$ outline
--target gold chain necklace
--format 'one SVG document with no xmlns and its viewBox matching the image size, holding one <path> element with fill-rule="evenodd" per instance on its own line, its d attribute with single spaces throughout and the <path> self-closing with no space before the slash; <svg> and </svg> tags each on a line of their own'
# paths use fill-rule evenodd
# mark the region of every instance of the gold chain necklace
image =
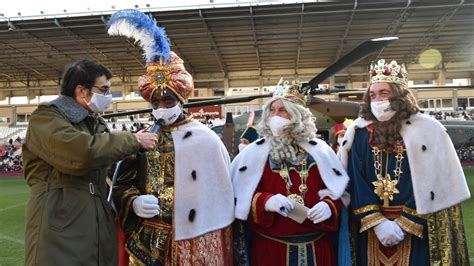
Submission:
<svg viewBox="0 0 474 266">
<path fill-rule="evenodd" d="M 300 194 L 292 193 L 290 191 L 292 184 L 288 168 L 286 162 L 282 162 L 279 172 L 279 174 L 282 178 L 286 185 L 287 192 L 288 198 L 293 200 L 303 205 L 304 205 L 304 201 L 305 195 L 308 189 L 306 182 L 309 175 L 308 173 L 307 162 L 307 155 L 306 158 L 302 159 L 300 163 L 301 167 L 301 168 L 300 172 L 295 169 L 298 173 L 301 179 L 301 183 L 299 187 L 298 187 Z"/>
<path fill-rule="evenodd" d="M 400 193 L 397 187 L 398 182 L 399 184 L 400 176 L 403 172 L 401 169 L 403 157 L 404 148 L 400 141 L 397 141 L 394 151 L 396 154 L 395 156 L 396 160 L 395 169 L 393 170 L 395 178 L 396 179 L 392 180 L 390 174 L 388 173 L 389 151 L 380 149 L 377 147 L 373 147 L 372 150 L 374 157 L 374 165 L 375 175 L 378 180 L 371 183 L 374 185 L 374 193 L 384 202 L 382 206 L 389 206 L 389 201 L 393 200 L 394 195 Z M 386 154 L 385 175 L 382 174 L 382 168 L 381 170 L 382 161 L 381 154 L 383 150 Z"/>
</svg>

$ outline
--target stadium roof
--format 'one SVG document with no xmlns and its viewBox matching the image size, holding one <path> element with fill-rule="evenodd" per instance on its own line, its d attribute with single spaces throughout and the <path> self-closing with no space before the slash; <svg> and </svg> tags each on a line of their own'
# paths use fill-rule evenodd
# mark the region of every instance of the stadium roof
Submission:
<svg viewBox="0 0 474 266">
<path fill-rule="evenodd" d="M 282 75 L 304 79 L 310 78 L 367 39 L 388 36 L 397 36 L 401 38 L 385 49 L 380 54 L 368 57 L 345 71 L 345 77 L 365 79 L 368 63 L 378 57 L 394 59 L 417 65 L 421 52 L 434 48 L 441 53 L 448 77 L 460 72 L 468 77 L 474 77 L 474 0 L 457 0 L 435 1 L 416 0 L 394 1 L 353 0 L 333 2 L 259 3 L 239 3 L 222 7 L 210 5 L 175 9 L 150 7 L 142 10 L 157 20 L 158 24 L 166 28 L 174 51 L 183 58 L 197 82 L 209 87 L 222 86 L 222 82 L 230 79 L 237 84 L 258 84 L 273 83 Z M 105 24 L 113 11 L 69 14 L 0 18 L 0 88 L 7 89 L 14 82 L 20 82 L 26 86 L 39 86 L 42 81 L 53 81 L 58 83 L 65 65 L 78 59 L 91 59 L 107 65 L 124 82 L 131 81 L 133 77 L 143 74 L 144 63 L 139 46 L 123 37 L 109 37 L 105 31 Z M 423 70 L 417 66 L 416 73 L 427 74 L 438 73 L 440 66 Z"/>
</svg>

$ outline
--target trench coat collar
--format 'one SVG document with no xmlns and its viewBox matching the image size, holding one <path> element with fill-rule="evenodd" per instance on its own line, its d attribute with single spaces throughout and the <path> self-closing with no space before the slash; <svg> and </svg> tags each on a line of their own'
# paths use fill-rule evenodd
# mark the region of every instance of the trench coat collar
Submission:
<svg viewBox="0 0 474 266">
<path fill-rule="evenodd" d="M 74 123 L 78 123 L 85 119 L 88 115 L 89 117 L 89 112 L 71 97 L 63 95 L 61 95 L 56 99 L 52 101 L 51 100 L 51 105 L 55 106 L 70 122 Z"/>
</svg>

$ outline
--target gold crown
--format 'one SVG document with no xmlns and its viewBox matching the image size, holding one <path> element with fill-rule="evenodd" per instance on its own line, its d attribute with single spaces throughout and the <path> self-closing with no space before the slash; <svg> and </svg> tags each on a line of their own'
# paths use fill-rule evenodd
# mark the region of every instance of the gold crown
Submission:
<svg viewBox="0 0 474 266">
<path fill-rule="evenodd" d="M 284 99 L 293 103 L 298 104 L 304 106 L 306 106 L 306 97 L 305 93 L 306 92 L 301 89 L 301 85 L 295 82 L 291 83 L 291 85 L 289 81 L 283 81 L 283 79 L 280 79 L 273 94 L 273 99 Z"/>
<path fill-rule="evenodd" d="M 370 84 L 383 82 L 399 84 L 399 85 L 408 86 L 408 74 L 406 68 L 404 64 L 399 65 L 395 60 L 392 61 L 388 64 L 386 64 L 384 59 L 380 59 L 376 64 L 371 64 L 369 73 L 370 75 Z"/>
</svg>

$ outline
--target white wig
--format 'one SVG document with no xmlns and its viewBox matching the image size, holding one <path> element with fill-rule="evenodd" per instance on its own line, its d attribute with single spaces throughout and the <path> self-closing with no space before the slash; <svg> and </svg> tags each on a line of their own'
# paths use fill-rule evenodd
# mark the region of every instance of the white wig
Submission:
<svg viewBox="0 0 474 266">
<path fill-rule="evenodd" d="M 271 149 L 270 154 L 273 160 L 279 163 L 286 159 L 287 160 L 293 162 L 296 160 L 296 151 L 292 145 L 301 141 L 308 141 L 315 138 L 317 130 L 315 124 L 315 118 L 309 109 L 298 104 L 293 103 L 281 98 L 276 98 L 266 105 L 263 111 L 262 118 L 257 126 L 257 129 L 260 135 L 266 137 L 270 142 Z M 268 123 L 270 116 L 270 109 L 273 103 L 280 99 L 287 112 L 291 117 L 291 123 L 286 126 L 283 131 L 283 135 L 276 137 L 273 135 Z"/>
</svg>

